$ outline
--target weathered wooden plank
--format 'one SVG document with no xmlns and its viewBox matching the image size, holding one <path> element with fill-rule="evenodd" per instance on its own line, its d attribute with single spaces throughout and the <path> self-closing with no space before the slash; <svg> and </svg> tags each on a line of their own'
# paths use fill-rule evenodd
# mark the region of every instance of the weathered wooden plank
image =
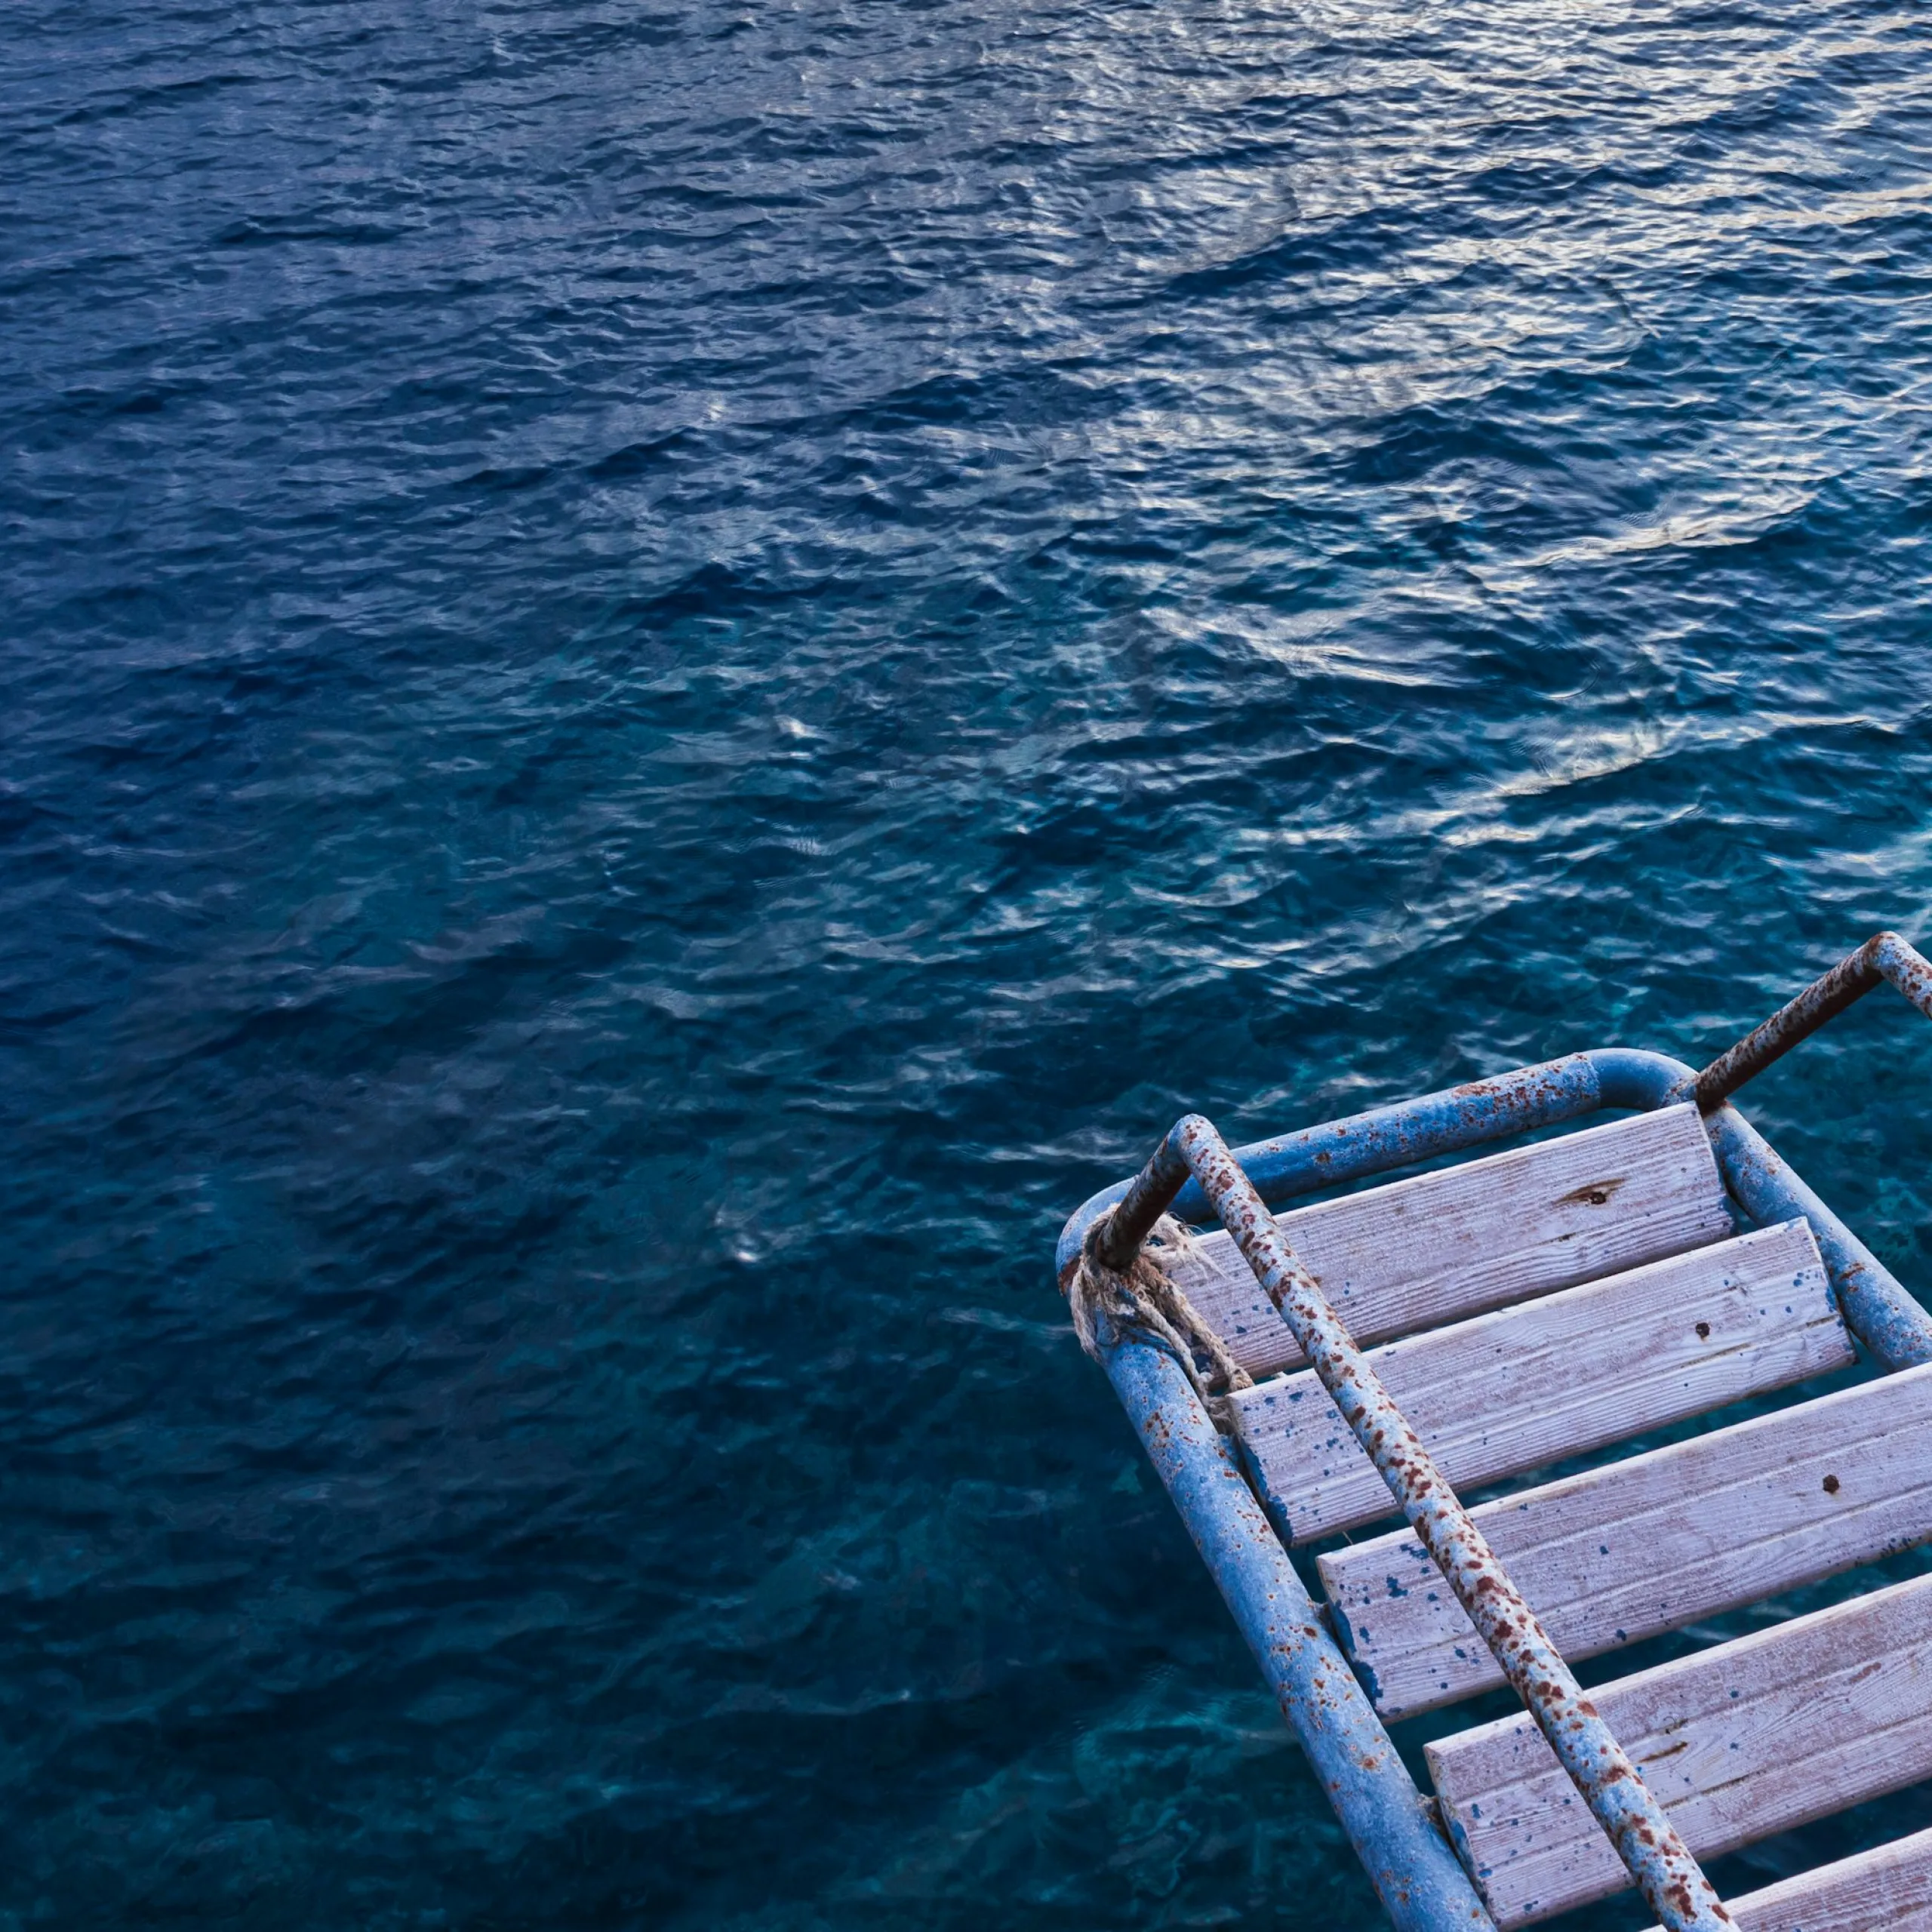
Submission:
<svg viewBox="0 0 1932 1932">
<path fill-rule="evenodd" d="M 1742 1932 L 1932 1932 L 1932 1829 L 1921 1832 L 1725 1902 Z"/>
<path fill-rule="evenodd" d="M 1723 1238 L 1734 1231 L 1713 1157 L 1694 1107 L 1659 1110 L 1282 1214 L 1281 1228 L 1360 1343 L 1377 1342 L 1649 1262 Z M 1305 1364 L 1305 1358 L 1227 1235 L 1218 1231 L 1198 1238 L 1192 1256 L 1174 1267 L 1175 1278 L 1244 1367 L 1257 1377 Z"/>
<path fill-rule="evenodd" d="M 1787 1589 L 1932 1538 L 1932 1364 L 1479 1506 L 1472 1513 L 1560 1650 L 1574 1661 Z M 1406 1528 L 1318 1559 L 1342 1638 L 1388 1717 L 1412 1715 L 1502 1682 L 1501 1674 L 1434 1566 Z"/>
<path fill-rule="evenodd" d="M 1595 1689 L 1590 1695 L 1694 1854 L 1706 1859 L 1912 1783 L 1932 1773 L 1932 1577 L 1921 1577 Z M 1509 1929 L 1625 1888 L 1629 1875 L 1527 1713 L 1521 1713 L 1425 1747 L 1451 1833 L 1500 1927 Z"/>
<path fill-rule="evenodd" d="M 1855 1357 L 1809 1227 L 1798 1220 L 1370 1350 L 1374 1366 L 1452 1484 L 1466 1489 L 1852 1363 Z M 1233 1414 L 1252 1472 L 1278 1523 L 1303 1543 L 1394 1513 L 1390 1493 L 1311 1371 L 1238 1393 Z"/>
</svg>

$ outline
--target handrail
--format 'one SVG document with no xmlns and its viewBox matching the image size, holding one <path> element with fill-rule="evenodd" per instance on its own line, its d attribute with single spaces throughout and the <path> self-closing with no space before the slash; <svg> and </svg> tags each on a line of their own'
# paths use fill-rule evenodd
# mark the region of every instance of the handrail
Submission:
<svg viewBox="0 0 1932 1932">
<path fill-rule="evenodd" d="M 1647 1785 L 1334 1310 L 1279 1229 L 1250 1179 L 1211 1122 L 1189 1115 L 1171 1131 L 1117 1205 L 1090 1226 L 1083 1245 L 1091 1263 L 1119 1275 L 1131 1271 L 1148 1235 L 1192 1174 L 1402 1510 L 1663 1925 L 1671 1932 L 1724 1932 L 1736 1923 Z"/>
<path fill-rule="evenodd" d="M 1881 983 L 1887 980 L 1926 1016 L 1932 1018 L 1932 964 L 1896 932 L 1881 930 L 1697 1075 L 1694 1094 L 1701 1112 L 1711 1112 L 1734 1092 Z"/>
</svg>

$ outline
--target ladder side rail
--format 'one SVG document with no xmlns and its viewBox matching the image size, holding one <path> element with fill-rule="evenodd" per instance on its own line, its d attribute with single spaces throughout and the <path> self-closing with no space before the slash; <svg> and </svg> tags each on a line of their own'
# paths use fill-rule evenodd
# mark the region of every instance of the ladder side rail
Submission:
<svg viewBox="0 0 1932 1932">
<path fill-rule="evenodd" d="M 1932 1317 L 1736 1109 L 1727 1102 L 1705 1116 L 1705 1124 L 1727 1186 L 1745 1208 L 1761 1222 L 1802 1216 L 1812 1227 L 1847 1326 L 1886 1369 L 1897 1370 L 1932 1363 Z"/>
<path fill-rule="evenodd" d="M 1236 1466 L 1231 1445 L 1217 1429 L 1179 1367 L 1164 1348 L 1127 1337 L 1103 1347 L 1102 1363 L 1161 1478 L 1310 1762 L 1397 1932 L 1495 1932 L 1494 1924 L 1420 1791 Z"/>
</svg>

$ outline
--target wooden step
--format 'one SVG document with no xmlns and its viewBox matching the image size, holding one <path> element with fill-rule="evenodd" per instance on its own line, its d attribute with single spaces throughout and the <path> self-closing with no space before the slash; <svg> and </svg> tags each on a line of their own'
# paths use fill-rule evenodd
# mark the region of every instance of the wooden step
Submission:
<svg viewBox="0 0 1932 1932">
<path fill-rule="evenodd" d="M 1478 1506 L 1472 1514 L 1561 1651 L 1573 1662 L 1825 1577 L 1932 1538 L 1932 1364 Z M 1407 1528 L 1317 1559 L 1340 1636 L 1386 1717 L 1410 1715 L 1503 1682 L 1500 1671 L 1432 1564 Z"/>
<path fill-rule="evenodd" d="M 1694 1106 L 1660 1109 L 1282 1214 L 1278 1225 L 1359 1343 L 1380 1341 L 1630 1268 L 1727 1238 L 1734 1231 L 1711 1149 Z M 1198 1238 L 1192 1257 L 1174 1267 L 1175 1278 L 1244 1367 L 1257 1377 L 1305 1364 L 1305 1358 L 1227 1235 L 1218 1231 Z"/>
<path fill-rule="evenodd" d="M 1466 1490 L 1852 1363 L 1855 1358 L 1809 1226 L 1798 1220 L 1370 1350 L 1375 1369 L 1453 1485 Z M 1238 1393 L 1232 1406 L 1251 1472 L 1281 1534 L 1303 1543 L 1395 1513 L 1391 1494 L 1311 1370 Z"/>
<path fill-rule="evenodd" d="M 1932 1774 L 1932 1577 L 1921 1577 L 1592 1690 L 1590 1697 L 1694 1853 L 1702 1860 L 1897 1789 Z M 1503 1932 L 1626 1888 L 1630 1880 L 1607 1839 L 1525 1712 L 1428 1745 L 1425 1751 L 1452 1838 Z"/>
<path fill-rule="evenodd" d="M 1926 1830 L 1725 1902 L 1741 1932 L 1932 1932 L 1932 1830 Z"/>
</svg>

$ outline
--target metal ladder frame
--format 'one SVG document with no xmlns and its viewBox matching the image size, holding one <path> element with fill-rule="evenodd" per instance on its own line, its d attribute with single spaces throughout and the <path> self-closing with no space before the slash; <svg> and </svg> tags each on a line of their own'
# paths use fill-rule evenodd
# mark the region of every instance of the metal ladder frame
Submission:
<svg viewBox="0 0 1932 1932">
<path fill-rule="evenodd" d="M 1710 1932 L 1732 1921 L 1693 1859 L 1273 1221 L 1268 1209 L 1327 1187 L 1608 1109 L 1647 1110 L 1695 1099 L 1729 1192 L 1760 1224 L 1801 1217 L 1811 1226 L 1847 1327 L 1887 1370 L 1932 1362 L 1932 1318 L 1728 1103 L 1727 1096 L 1882 980 L 1932 1017 L 1932 965 L 1896 934 L 1881 931 L 1700 1073 L 1660 1053 L 1595 1049 L 1230 1151 L 1198 1115 L 1177 1122 L 1138 1177 L 1094 1195 L 1067 1223 L 1056 1254 L 1058 1278 L 1066 1287 L 1089 1248 L 1110 1268 L 1128 1268 L 1160 1214 L 1226 1226 L 1475 1623 L 1658 1916 L 1671 1932 Z M 1103 1336 L 1103 1365 L 1323 1785 L 1391 1919 L 1402 1932 L 1491 1927 L 1494 1923 L 1247 1484 L 1237 1459 L 1173 1355 L 1156 1343 L 1117 1330 Z"/>
</svg>

